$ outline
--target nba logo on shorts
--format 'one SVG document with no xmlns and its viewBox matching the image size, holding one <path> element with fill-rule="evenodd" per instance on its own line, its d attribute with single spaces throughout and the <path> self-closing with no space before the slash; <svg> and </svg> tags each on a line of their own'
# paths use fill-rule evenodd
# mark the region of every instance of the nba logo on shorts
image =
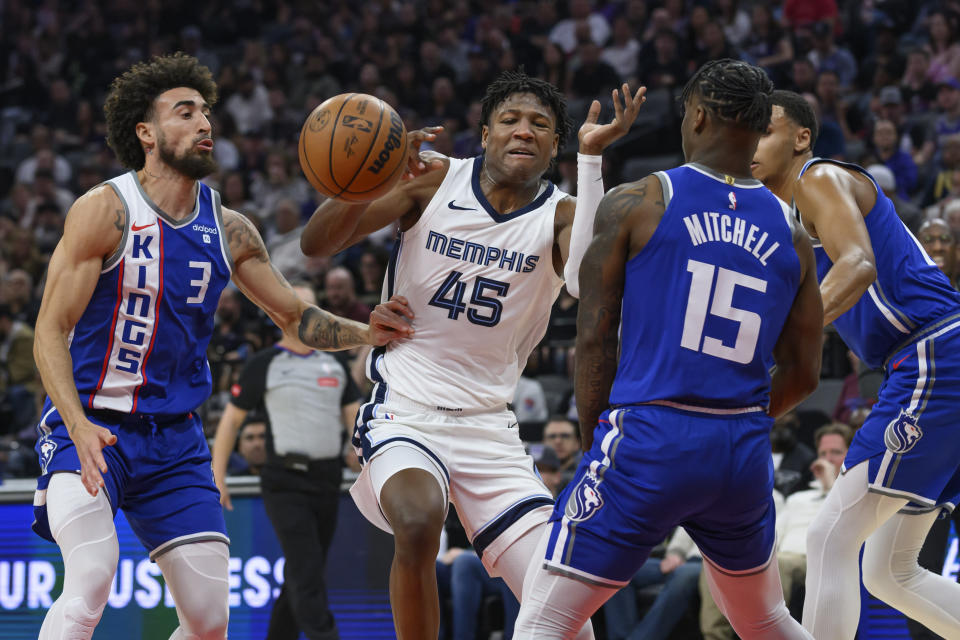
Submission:
<svg viewBox="0 0 960 640">
<path fill-rule="evenodd" d="M 570 495 L 565 508 L 565 516 L 571 521 L 577 522 L 587 520 L 603 506 L 603 499 L 597 488 L 602 480 L 592 473 L 587 473 L 579 482 Z"/>
<path fill-rule="evenodd" d="M 889 424 L 885 432 L 884 438 L 886 446 L 892 453 L 902 454 L 912 449 L 923 435 L 922 431 L 917 423 L 917 418 L 901 409 L 899 416 Z"/>
<path fill-rule="evenodd" d="M 42 468 L 42 473 L 47 474 L 47 468 L 57 447 L 57 443 L 45 437 L 40 447 L 40 464 Z"/>
</svg>

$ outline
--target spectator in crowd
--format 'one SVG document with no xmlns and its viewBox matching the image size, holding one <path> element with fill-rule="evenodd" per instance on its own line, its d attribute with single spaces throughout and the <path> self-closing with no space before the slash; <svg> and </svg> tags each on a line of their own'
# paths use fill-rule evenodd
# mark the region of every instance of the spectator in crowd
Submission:
<svg viewBox="0 0 960 640">
<path fill-rule="evenodd" d="M 809 465 L 816 459 L 816 455 L 812 449 L 798 438 L 798 432 L 800 428 L 800 421 L 795 410 L 789 412 L 774 422 L 770 435 L 771 439 L 775 473 L 775 487 L 783 496 L 788 496 L 793 492 L 805 488 L 813 476 Z"/>
<path fill-rule="evenodd" d="M 923 219 L 923 212 L 912 201 L 901 195 L 899 187 L 899 180 L 891 169 L 889 165 L 874 164 L 867 167 L 867 171 L 872 175 L 881 189 L 893 202 L 898 215 L 911 232 L 916 233 Z M 903 155 L 912 163 L 912 158 L 907 154 Z"/>
<path fill-rule="evenodd" d="M 733 47 L 741 47 L 751 31 L 751 17 L 741 5 L 740 0 L 716 0 L 715 5 L 719 20 L 727 40 Z"/>
<path fill-rule="evenodd" d="M 252 72 L 246 70 L 240 77 L 237 91 L 226 100 L 224 107 L 233 119 L 239 132 L 244 135 L 259 131 L 265 127 L 274 116 L 266 87 L 256 79 Z"/>
<path fill-rule="evenodd" d="M 603 606 L 609 640 L 667 640 L 674 628 L 698 598 L 698 584 L 702 566 L 702 557 L 697 546 L 682 527 L 678 527 L 670 538 L 663 558 L 649 557 L 628 584 L 613 595 Z M 638 621 L 637 591 L 651 585 L 663 585 L 649 609 Z"/>
<path fill-rule="evenodd" d="M 753 64 L 763 67 L 776 85 L 784 83 L 790 75 L 790 64 L 793 59 L 793 47 L 789 37 L 775 20 L 768 4 L 759 3 L 752 6 L 750 27 L 746 36 L 740 44 L 741 51 Z"/>
<path fill-rule="evenodd" d="M 911 155 L 899 148 L 898 141 L 900 137 L 896 127 L 892 121 L 884 119 L 879 119 L 874 122 L 872 141 L 877 160 L 890 170 L 896 182 L 896 194 L 903 200 L 909 199 L 917 184 L 917 167 Z"/>
<path fill-rule="evenodd" d="M 960 189 L 960 183 L 954 184 L 954 173 L 960 168 L 960 134 L 954 134 L 945 138 L 942 142 L 942 147 L 939 160 L 936 164 L 920 202 L 921 207 L 929 207 L 936 204 L 940 207 L 946 204 L 944 200 L 950 197 L 955 189 Z"/>
<path fill-rule="evenodd" d="M 810 105 L 817 117 L 820 124 L 820 131 L 815 143 L 814 152 L 817 156 L 841 160 L 846 160 L 846 141 L 843 130 L 837 122 L 829 119 L 823 119 L 820 101 L 814 93 L 805 92 L 801 95 Z"/>
<path fill-rule="evenodd" d="M 0 302 L 0 435 L 10 435 L 28 427 L 36 419 L 39 402 L 40 381 L 33 355 L 34 333 L 32 327 L 23 321 L 17 319 L 10 305 Z"/>
<path fill-rule="evenodd" d="M 939 218 L 933 218 L 923 223 L 920 227 L 918 234 L 918 238 L 925 251 L 956 287 L 957 283 L 957 237 L 946 221 Z"/>
<path fill-rule="evenodd" d="M 32 275 L 24 269 L 17 268 L 9 271 L 3 278 L 0 288 L 0 303 L 6 304 L 13 319 L 22 322 L 31 327 L 35 324 L 39 307 L 39 303 L 34 292 Z"/>
<path fill-rule="evenodd" d="M 640 81 L 650 90 L 664 88 L 671 90 L 680 87 L 687 81 L 687 65 L 681 54 L 678 35 L 674 31 L 667 29 L 659 30 L 654 36 L 653 40 L 645 43 L 641 52 L 640 69 Z"/>
<path fill-rule="evenodd" d="M 779 542 L 778 560 L 783 591 L 788 602 L 795 586 L 803 585 L 806 576 L 807 530 L 823 503 L 840 472 L 844 459 L 853 437 L 853 430 L 843 423 L 831 423 L 821 427 L 813 434 L 818 456 L 811 464 L 810 469 L 815 480 L 813 488 L 795 492 L 787 497 L 783 510 L 778 515 L 777 525 Z"/>
<path fill-rule="evenodd" d="M 817 71 L 813 63 L 806 57 L 794 58 L 791 69 L 790 85 L 794 91 L 801 94 L 810 93 L 815 93 L 818 80 Z"/>
<path fill-rule="evenodd" d="M 826 24 L 831 27 L 835 24 L 838 14 L 837 4 L 835 0 L 785 0 L 782 12 L 782 20 L 785 26 L 791 29 L 795 29 L 799 27 L 808 27 L 814 24 Z"/>
<path fill-rule="evenodd" d="M 273 224 L 273 231 L 268 234 L 267 247 L 274 266 L 288 279 L 295 279 L 303 275 L 306 260 L 299 248 L 300 237 L 302 233 L 301 220 L 298 204 L 293 200 L 288 198 L 282 198 L 275 203 L 271 217 Z"/>
<path fill-rule="evenodd" d="M 825 70 L 832 70 L 837 74 L 841 87 L 846 88 L 851 87 L 857 75 L 857 61 L 846 47 L 837 46 L 834 39 L 834 30 L 832 24 L 826 21 L 815 23 L 812 29 L 814 47 L 808 56 L 819 73 Z"/>
<path fill-rule="evenodd" d="M 563 487 L 563 477 L 560 468 L 561 464 L 559 458 L 554 450 L 551 446 L 544 444 L 534 444 L 529 447 L 531 455 L 542 480 L 555 498 Z"/>
<path fill-rule="evenodd" d="M 60 185 L 68 185 L 72 176 L 72 167 L 65 157 L 54 151 L 51 131 L 47 126 L 40 124 L 35 124 L 31 133 L 31 143 L 33 150 L 33 155 L 22 161 L 16 169 L 16 181 L 29 184 L 34 182 L 36 171 L 41 168 L 45 168 L 51 171 L 56 183 Z"/>
<path fill-rule="evenodd" d="M 956 23 L 945 11 L 935 11 L 930 13 L 927 22 L 929 35 L 928 46 L 931 54 L 929 67 L 927 72 L 930 79 L 935 82 L 940 82 L 948 78 L 960 76 L 960 43 L 957 42 Z"/>
<path fill-rule="evenodd" d="M 937 85 L 937 106 L 940 112 L 934 123 L 933 132 L 933 143 L 939 147 L 941 141 L 948 136 L 960 133 L 960 81 L 951 77 L 941 80 Z"/>
<path fill-rule="evenodd" d="M 368 317 L 371 309 L 358 300 L 353 276 L 349 270 L 344 267 L 336 267 L 328 271 L 324 280 L 325 284 L 324 289 L 325 297 L 323 308 L 333 313 L 350 319 Z"/>
<path fill-rule="evenodd" d="M 621 14 L 614 19 L 611 42 L 602 50 L 601 59 L 615 70 L 620 79 L 631 84 L 636 84 L 637 64 L 641 48 L 641 44 L 636 38 L 627 17 Z"/>
<path fill-rule="evenodd" d="M 579 23 L 586 23 L 590 40 L 599 47 L 604 46 L 610 34 L 610 26 L 603 14 L 593 11 L 592 0 L 568 0 L 568 17 L 556 23 L 550 32 L 549 40 L 559 45 L 566 55 L 572 54 L 579 44 L 576 33 Z"/>
<path fill-rule="evenodd" d="M 558 456 L 560 463 L 560 471 L 563 477 L 563 487 L 571 480 L 582 455 L 580 447 L 579 430 L 576 425 L 565 416 L 555 415 L 550 418 L 544 427 L 543 438 L 544 444 L 551 447 Z"/>
<path fill-rule="evenodd" d="M 904 74 L 899 86 L 901 90 L 903 98 L 907 105 L 909 114 L 919 114 L 926 113 L 936 100 L 938 91 L 936 85 L 929 79 L 928 72 L 930 61 L 930 52 L 922 47 L 915 47 L 908 52 Z"/>
<path fill-rule="evenodd" d="M 388 254 L 386 250 L 374 244 L 370 244 L 363 251 L 360 258 L 360 265 L 359 270 L 361 278 L 361 302 L 371 307 L 376 305 L 380 301 L 388 264 Z"/>
<path fill-rule="evenodd" d="M 261 469 L 267 458 L 266 442 L 267 438 L 267 424 L 264 417 L 256 414 L 250 414 L 241 425 L 237 434 L 236 454 L 239 460 L 231 454 L 227 470 L 227 475 L 259 475 Z"/>
<path fill-rule="evenodd" d="M 582 98 L 590 98 L 604 94 L 609 87 L 620 85 L 620 79 L 615 69 L 602 60 L 600 55 L 601 49 L 597 44 L 590 40 L 586 40 L 577 47 L 578 58 L 579 64 L 574 68 L 569 85 L 569 92 L 573 97 Z"/>
</svg>

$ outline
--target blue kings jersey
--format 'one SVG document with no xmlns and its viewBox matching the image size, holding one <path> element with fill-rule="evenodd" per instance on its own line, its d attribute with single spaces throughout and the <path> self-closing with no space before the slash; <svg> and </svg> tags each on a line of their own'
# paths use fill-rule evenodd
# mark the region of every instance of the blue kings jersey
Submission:
<svg viewBox="0 0 960 640">
<path fill-rule="evenodd" d="M 658 401 L 724 409 L 768 405 L 773 350 L 797 293 L 802 273 L 792 238 L 794 223 L 788 207 L 757 180 L 728 177 L 695 163 L 655 174 L 661 183 L 666 211 L 646 246 L 626 264 L 622 309 L 620 362 L 609 400 L 613 406 Z"/>
<path fill-rule="evenodd" d="M 214 315 L 221 292 L 231 278 L 232 264 L 223 228 L 219 194 L 199 182 L 195 211 L 184 220 L 174 220 L 155 205 L 143 190 L 134 171 L 108 181 L 123 204 L 127 218 L 118 250 L 106 260 L 91 300 L 71 333 L 69 345 L 77 391 L 84 408 L 161 415 L 174 415 L 192 411 L 206 399 L 213 385 L 205 352 L 212 333 Z"/>
<path fill-rule="evenodd" d="M 848 347 L 870 368 L 880 368 L 891 354 L 917 330 L 950 314 L 960 312 L 960 296 L 898 216 L 891 200 L 878 188 L 876 203 L 864 219 L 875 257 L 876 279 L 854 306 L 835 320 L 833 324 Z M 821 282 L 833 264 L 818 240 L 814 240 L 818 278 Z M 804 165 L 800 176 L 814 163 L 828 162 L 863 173 L 877 186 L 871 175 L 859 166 L 815 157 Z"/>
</svg>

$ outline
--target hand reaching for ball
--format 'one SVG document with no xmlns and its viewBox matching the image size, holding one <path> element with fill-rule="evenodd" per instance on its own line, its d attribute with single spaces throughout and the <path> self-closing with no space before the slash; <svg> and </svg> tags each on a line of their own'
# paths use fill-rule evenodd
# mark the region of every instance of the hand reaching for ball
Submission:
<svg viewBox="0 0 960 640">
<path fill-rule="evenodd" d="M 443 167 L 443 160 L 447 157 L 440 153 L 432 150 L 419 150 L 424 141 L 433 142 L 436 138 L 436 134 L 443 130 L 443 126 L 434 126 L 408 132 L 408 148 L 407 169 L 404 175 L 403 180 L 409 180 L 429 172 Z"/>
</svg>

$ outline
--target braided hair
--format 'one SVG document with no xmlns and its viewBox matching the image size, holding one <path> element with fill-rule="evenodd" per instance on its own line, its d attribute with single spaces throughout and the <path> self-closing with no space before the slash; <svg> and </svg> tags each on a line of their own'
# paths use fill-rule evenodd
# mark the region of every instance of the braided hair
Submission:
<svg viewBox="0 0 960 640">
<path fill-rule="evenodd" d="M 703 106 L 721 120 L 744 127 L 755 132 L 765 132 L 769 124 L 772 105 L 773 84 L 763 69 L 741 61 L 726 58 L 712 61 L 703 65 L 688 82 L 684 88 L 681 98 L 684 105 L 694 95 L 700 97 Z"/>
<path fill-rule="evenodd" d="M 558 136 L 558 149 L 563 149 L 567 140 L 570 128 L 567 116 L 566 100 L 561 92 L 557 88 L 547 81 L 527 75 L 521 67 L 518 71 L 504 71 L 489 85 L 482 101 L 481 126 L 488 125 L 494 110 L 510 96 L 519 93 L 530 93 L 537 97 L 544 105 L 550 108 L 555 117 L 555 132 Z"/>
</svg>

